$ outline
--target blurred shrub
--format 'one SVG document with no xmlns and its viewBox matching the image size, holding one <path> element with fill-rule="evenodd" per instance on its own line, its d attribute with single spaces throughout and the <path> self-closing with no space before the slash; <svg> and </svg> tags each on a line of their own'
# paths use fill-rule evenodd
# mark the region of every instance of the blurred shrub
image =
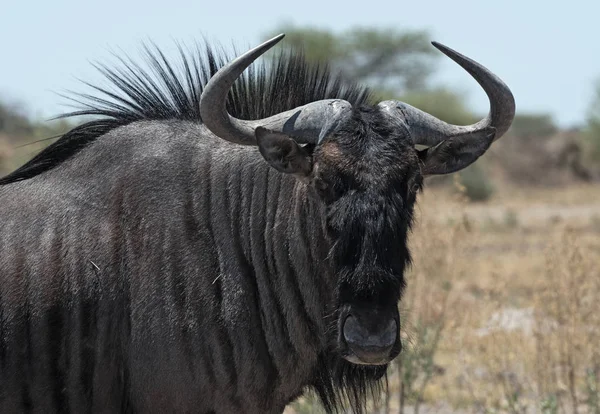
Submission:
<svg viewBox="0 0 600 414">
<path fill-rule="evenodd" d="M 559 129 L 556 125 L 554 120 L 550 114 L 545 114 L 517 114 L 508 132 L 510 134 L 517 137 L 530 139 L 531 138 L 543 138 L 557 133 Z"/>
<path fill-rule="evenodd" d="M 4 136 L 0 134 L 0 176 L 2 176 L 7 173 L 8 173 L 10 169 L 9 165 L 9 161 L 12 157 L 12 151 L 11 147 L 8 142 L 8 139 Z"/>
<path fill-rule="evenodd" d="M 434 89 L 424 90 L 417 92 L 412 92 L 405 94 L 401 97 L 395 97 L 390 94 L 380 94 L 383 99 L 400 99 L 407 103 L 433 115 L 438 118 L 450 123 L 460 125 L 470 124 L 479 120 L 466 106 L 464 96 L 454 91 L 444 88 L 436 88 Z"/>
<path fill-rule="evenodd" d="M 598 165 L 600 164 L 600 119 L 596 120 L 592 120 L 588 123 L 588 127 L 583 135 L 583 144 L 585 148 L 584 152 L 586 160 L 587 161 L 593 164 Z"/>
<path fill-rule="evenodd" d="M 34 130 L 33 126 L 27 117 L 19 107 L 0 102 L 0 131 L 11 136 L 23 136 L 32 135 Z"/>
<path fill-rule="evenodd" d="M 468 200 L 473 202 L 486 201 L 493 195 L 495 188 L 491 179 L 480 161 L 475 163 L 458 173 L 459 175 L 459 184 L 458 189 Z"/>
<path fill-rule="evenodd" d="M 0 177 L 14 170 L 29 160 L 57 138 L 72 128 L 74 124 L 68 120 L 48 121 L 29 119 L 24 110 L 18 106 L 0 102 Z"/>
<path fill-rule="evenodd" d="M 600 166 L 600 78 L 596 84 L 593 98 L 588 111 L 586 128 L 583 135 L 585 148 L 586 160 Z"/>
</svg>

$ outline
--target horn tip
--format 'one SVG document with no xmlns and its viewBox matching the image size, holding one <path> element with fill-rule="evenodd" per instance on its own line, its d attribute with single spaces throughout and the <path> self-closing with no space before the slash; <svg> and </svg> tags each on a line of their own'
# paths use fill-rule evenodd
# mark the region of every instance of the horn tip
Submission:
<svg viewBox="0 0 600 414">
<path fill-rule="evenodd" d="M 470 60 L 470 59 L 453 49 L 445 45 L 435 41 L 431 41 L 432 45 L 442 52 L 444 54 L 449 57 L 453 60 L 460 63 L 459 61 L 466 60 Z"/>
<path fill-rule="evenodd" d="M 267 50 L 271 48 L 278 43 L 285 37 L 285 33 L 281 33 L 276 36 L 264 42 L 264 43 L 257 47 L 257 49 L 259 48 L 263 49 L 263 53 Z"/>
<path fill-rule="evenodd" d="M 450 48 L 436 41 L 432 41 L 431 44 L 439 50 L 440 50 L 443 52 L 447 50 L 451 50 Z"/>
<path fill-rule="evenodd" d="M 281 33 L 273 37 L 270 41 L 274 42 L 278 42 L 285 37 L 285 33 Z"/>
</svg>

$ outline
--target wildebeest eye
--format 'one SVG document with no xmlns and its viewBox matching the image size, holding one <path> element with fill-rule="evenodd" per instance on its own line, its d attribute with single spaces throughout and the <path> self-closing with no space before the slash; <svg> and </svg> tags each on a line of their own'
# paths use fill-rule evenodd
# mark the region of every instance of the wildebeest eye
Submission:
<svg viewBox="0 0 600 414">
<path fill-rule="evenodd" d="M 314 180 L 314 186 L 319 196 L 327 203 L 333 202 L 337 198 L 339 197 L 336 190 L 336 186 L 324 180 L 318 178 Z"/>
<path fill-rule="evenodd" d="M 328 183 L 320 179 L 317 179 L 315 182 L 315 186 L 319 192 L 326 192 L 329 188 L 329 187 Z"/>
<path fill-rule="evenodd" d="M 318 195 L 326 200 L 330 198 L 331 194 L 330 187 L 328 183 L 323 180 L 317 178 L 314 182 L 315 190 L 316 188 Z"/>
</svg>

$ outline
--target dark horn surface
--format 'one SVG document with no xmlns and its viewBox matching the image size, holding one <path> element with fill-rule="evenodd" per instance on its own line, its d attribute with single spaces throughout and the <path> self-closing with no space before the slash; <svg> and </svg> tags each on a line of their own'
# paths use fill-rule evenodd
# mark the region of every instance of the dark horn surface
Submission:
<svg viewBox="0 0 600 414">
<path fill-rule="evenodd" d="M 318 101 L 260 120 L 241 120 L 228 115 L 226 108 L 226 101 L 228 93 L 234 82 L 251 63 L 271 48 L 285 36 L 280 34 L 228 63 L 215 74 L 207 84 L 202 94 L 200 102 L 200 111 L 203 123 L 214 134 L 223 139 L 236 143 L 246 145 L 256 145 L 255 129 L 259 126 L 275 131 L 285 133 L 301 143 L 319 143 L 327 133 L 335 128 L 346 119 L 351 116 L 352 108 L 349 102 L 339 99 L 331 99 Z"/>
<path fill-rule="evenodd" d="M 226 103 L 227 95 L 232 86 L 235 81 L 250 64 L 284 38 L 284 34 L 280 34 L 245 53 L 232 61 L 220 69 L 211 79 L 204 88 L 200 101 L 200 112 L 203 123 L 209 129 L 216 135 L 224 139 L 241 144 L 250 145 L 255 144 L 254 131 L 249 125 L 229 116 L 226 110 Z"/>
<path fill-rule="evenodd" d="M 449 124 L 423 111 L 403 102 L 393 100 L 381 102 L 379 106 L 400 122 L 404 122 L 409 129 L 415 144 L 432 146 L 450 138 L 467 134 L 490 128 L 496 129 L 494 141 L 500 138 L 509 128 L 514 118 L 515 110 L 515 101 L 512 93 L 506 84 L 494 74 L 477 62 L 437 42 L 432 42 L 433 45 L 461 66 L 482 86 L 490 101 L 490 110 L 487 116 L 477 123 L 466 126 L 460 126 Z"/>
<path fill-rule="evenodd" d="M 516 106 L 513 94 L 505 83 L 497 76 L 482 65 L 446 46 L 434 41 L 432 44 L 450 58 L 462 67 L 477 81 L 487 94 L 490 102 L 490 111 L 488 116 L 490 119 L 490 126 L 496 128 L 496 140 L 505 134 L 510 127 L 514 118 Z"/>
</svg>

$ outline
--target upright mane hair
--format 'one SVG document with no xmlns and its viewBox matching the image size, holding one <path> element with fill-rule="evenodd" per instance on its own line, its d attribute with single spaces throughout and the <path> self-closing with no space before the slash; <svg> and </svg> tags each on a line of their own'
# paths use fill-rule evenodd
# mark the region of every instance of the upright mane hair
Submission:
<svg viewBox="0 0 600 414">
<path fill-rule="evenodd" d="M 226 53 L 221 46 L 213 47 L 204 42 L 187 49 L 178 44 L 179 62 L 171 62 L 155 44 L 144 45 L 144 59 L 140 64 L 130 58 L 118 57 L 120 65 L 114 68 L 101 63 L 94 65 L 109 82 L 109 86 L 101 86 L 84 83 L 100 94 L 76 93 L 67 98 L 77 104 L 77 110 L 61 115 L 56 118 L 67 118 L 81 116 L 92 116 L 92 120 L 75 127 L 14 172 L 0 179 L 0 185 L 28 179 L 48 171 L 74 155 L 97 138 L 118 127 L 142 120 L 182 120 L 201 123 L 199 104 L 201 94 L 208 81 L 219 69 L 238 55 Z M 317 100 L 339 98 L 357 106 L 370 100 L 370 93 L 368 89 L 345 80 L 330 71 L 327 65 L 312 64 L 307 61 L 301 51 L 281 51 L 270 59 L 252 65 L 233 86 L 227 101 L 227 108 L 230 114 L 241 119 L 255 119 L 264 118 Z"/>
</svg>

